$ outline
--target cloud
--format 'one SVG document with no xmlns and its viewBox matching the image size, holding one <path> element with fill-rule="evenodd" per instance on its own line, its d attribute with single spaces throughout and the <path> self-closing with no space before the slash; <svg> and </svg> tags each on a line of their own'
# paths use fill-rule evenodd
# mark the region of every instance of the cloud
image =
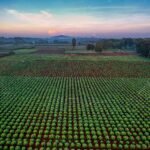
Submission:
<svg viewBox="0 0 150 150">
<path fill-rule="evenodd" d="M 40 12 L 36 13 L 30 13 L 22 12 L 15 10 L 11 9 L 7 9 L 5 10 L 8 18 L 11 18 L 16 20 L 16 25 L 18 24 L 25 26 L 25 25 L 27 26 L 29 25 L 37 27 L 61 27 L 59 28 L 66 27 L 75 27 L 73 26 L 80 27 L 84 27 L 90 23 L 93 22 L 97 22 L 96 18 L 92 16 L 82 15 L 55 15 L 47 11 L 41 10 Z"/>
<path fill-rule="evenodd" d="M 86 15 L 78 14 L 57 14 L 57 15 L 48 11 L 42 10 L 38 12 L 34 13 L 30 12 L 22 12 L 17 10 L 11 9 L 5 9 L 5 13 L 0 15 L 0 33 L 13 33 L 13 34 L 17 33 L 21 35 L 26 34 L 30 35 L 31 34 L 45 35 L 64 34 L 95 34 L 99 34 L 103 33 L 103 34 L 123 32 L 146 32 L 148 28 L 149 30 L 150 28 L 150 19 L 149 15 L 141 14 L 137 14 L 137 13 L 129 15 L 127 14 L 119 14 L 114 16 L 104 15 L 96 16 L 85 14 Z M 110 7 L 106 7 L 104 8 L 108 8 Z M 99 8 L 98 6 L 97 9 Z"/>
<path fill-rule="evenodd" d="M 7 9 L 5 10 L 7 14 L 8 14 L 12 17 L 14 17 L 20 21 L 24 22 L 37 24 L 38 23 L 46 23 L 53 18 L 53 15 L 50 13 L 46 11 L 41 11 L 38 13 L 32 13 L 20 12 L 16 10 L 12 9 Z"/>
</svg>

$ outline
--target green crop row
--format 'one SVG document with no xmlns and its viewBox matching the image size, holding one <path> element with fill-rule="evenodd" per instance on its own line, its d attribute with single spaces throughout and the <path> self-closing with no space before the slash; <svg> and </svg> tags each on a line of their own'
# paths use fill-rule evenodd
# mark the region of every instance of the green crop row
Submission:
<svg viewBox="0 0 150 150">
<path fill-rule="evenodd" d="M 65 149 L 150 149 L 150 122 L 148 118 L 150 113 L 148 108 L 150 99 L 149 79 L 132 79 L 118 78 L 114 79 L 98 78 L 70 78 L 56 77 L 52 78 L 42 77 L 0 77 L 0 85 L 1 89 L 0 96 L 0 100 L 1 106 L 0 113 L 2 117 L 0 123 L 0 149 L 9 149 L 13 150 L 28 149 Z"/>
</svg>

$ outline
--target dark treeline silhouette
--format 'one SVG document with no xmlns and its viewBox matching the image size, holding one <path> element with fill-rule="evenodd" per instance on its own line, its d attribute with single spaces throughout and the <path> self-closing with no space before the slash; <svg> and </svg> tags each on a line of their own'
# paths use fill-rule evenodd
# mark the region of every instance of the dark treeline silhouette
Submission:
<svg viewBox="0 0 150 150">
<path fill-rule="evenodd" d="M 94 50 L 95 49 L 95 45 L 93 44 L 88 44 L 86 48 L 88 50 Z"/>
<path fill-rule="evenodd" d="M 123 39 L 105 39 L 98 41 L 97 41 L 95 45 L 93 44 L 88 44 L 87 46 L 87 50 L 91 50 L 95 49 L 95 51 L 102 52 L 100 51 L 111 49 L 109 50 L 113 49 L 117 49 L 126 50 L 124 49 L 131 50 L 136 50 L 136 43 L 134 39 L 129 38 L 125 38 Z"/>
<path fill-rule="evenodd" d="M 105 39 L 98 42 L 98 43 L 102 45 L 100 46 L 104 49 L 129 49 L 134 50 L 135 48 L 135 39 L 127 38 L 123 38 L 125 39 Z"/>
<path fill-rule="evenodd" d="M 136 47 L 137 53 L 141 54 L 141 55 L 146 57 L 150 57 L 150 39 L 139 39 L 135 42 L 137 42 Z"/>
<path fill-rule="evenodd" d="M 107 39 L 101 40 L 97 42 L 96 43 L 95 47 L 95 51 L 99 51 L 100 52 L 104 50 L 118 49 L 122 50 L 135 51 L 139 54 L 145 57 L 149 57 L 150 55 L 150 40 L 149 38 L 137 39 L 128 38 L 124 38 L 122 39 Z M 87 49 L 92 49 L 90 44 L 88 44 L 87 47 Z"/>
<path fill-rule="evenodd" d="M 76 46 L 76 44 L 77 42 L 75 38 L 74 39 L 73 37 L 72 42 L 73 50 Z"/>
</svg>

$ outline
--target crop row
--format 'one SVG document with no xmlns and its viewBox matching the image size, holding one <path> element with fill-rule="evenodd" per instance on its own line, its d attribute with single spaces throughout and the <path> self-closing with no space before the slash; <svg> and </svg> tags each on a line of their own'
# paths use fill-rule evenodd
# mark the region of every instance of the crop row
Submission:
<svg viewBox="0 0 150 150">
<path fill-rule="evenodd" d="M 150 77 L 149 71 L 150 69 L 150 63 L 148 62 L 131 62 L 111 61 L 102 61 L 98 62 L 86 61 L 35 61 L 31 62 L 26 61 L 18 62 L 14 61 L 16 62 L 7 62 L 0 64 L 0 75 L 4 75 L 2 76 L 8 75 L 15 76 L 13 75 L 22 76 L 39 76 L 44 77 L 42 76 L 57 77 L 111 77 Z"/>
<path fill-rule="evenodd" d="M 147 86 L 148 79 L 114 79 L 92 78 L 45 78 L 40 77 L 36 78 L 30 77 L 0 77 L 0 83 L 1 89 L 0 98 L 1 106 L 0 113 L 2 117 L 0 124 L 1 127 L 0 132 L 0 149 L 64 149 L 62 148 L 71 149 L 149 149 L 150 142 L 150 121 L 147 119 L 150 113 L 148 108 L 149 100 L 149 88 L 145 88 L 141 92 L 140 90 Z"/>
</svg>

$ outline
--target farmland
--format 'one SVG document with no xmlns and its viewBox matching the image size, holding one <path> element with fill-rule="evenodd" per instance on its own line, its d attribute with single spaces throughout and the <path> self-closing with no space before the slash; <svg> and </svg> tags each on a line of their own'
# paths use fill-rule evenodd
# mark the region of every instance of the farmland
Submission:
<svg viewBox="0 0 150 150">
<path fill-rule="evenodd" d="M 19 54 L 8 57 L 0 58 L 0 103 L 1 107 L 0 112 L 2 118 L 0 122 L 0 149 L 9 149 L 13 150 L 28 149 L 34 150 L 38 149 L 42 150 L 57 149 L 132 149 L 150 149 L 150 122 L 149 120 L 150 112 L 148 107 L 150 103 L 150 60 L 148 59 L 137 56 L 98 56 L 56 55 Z"/>
</svg>

